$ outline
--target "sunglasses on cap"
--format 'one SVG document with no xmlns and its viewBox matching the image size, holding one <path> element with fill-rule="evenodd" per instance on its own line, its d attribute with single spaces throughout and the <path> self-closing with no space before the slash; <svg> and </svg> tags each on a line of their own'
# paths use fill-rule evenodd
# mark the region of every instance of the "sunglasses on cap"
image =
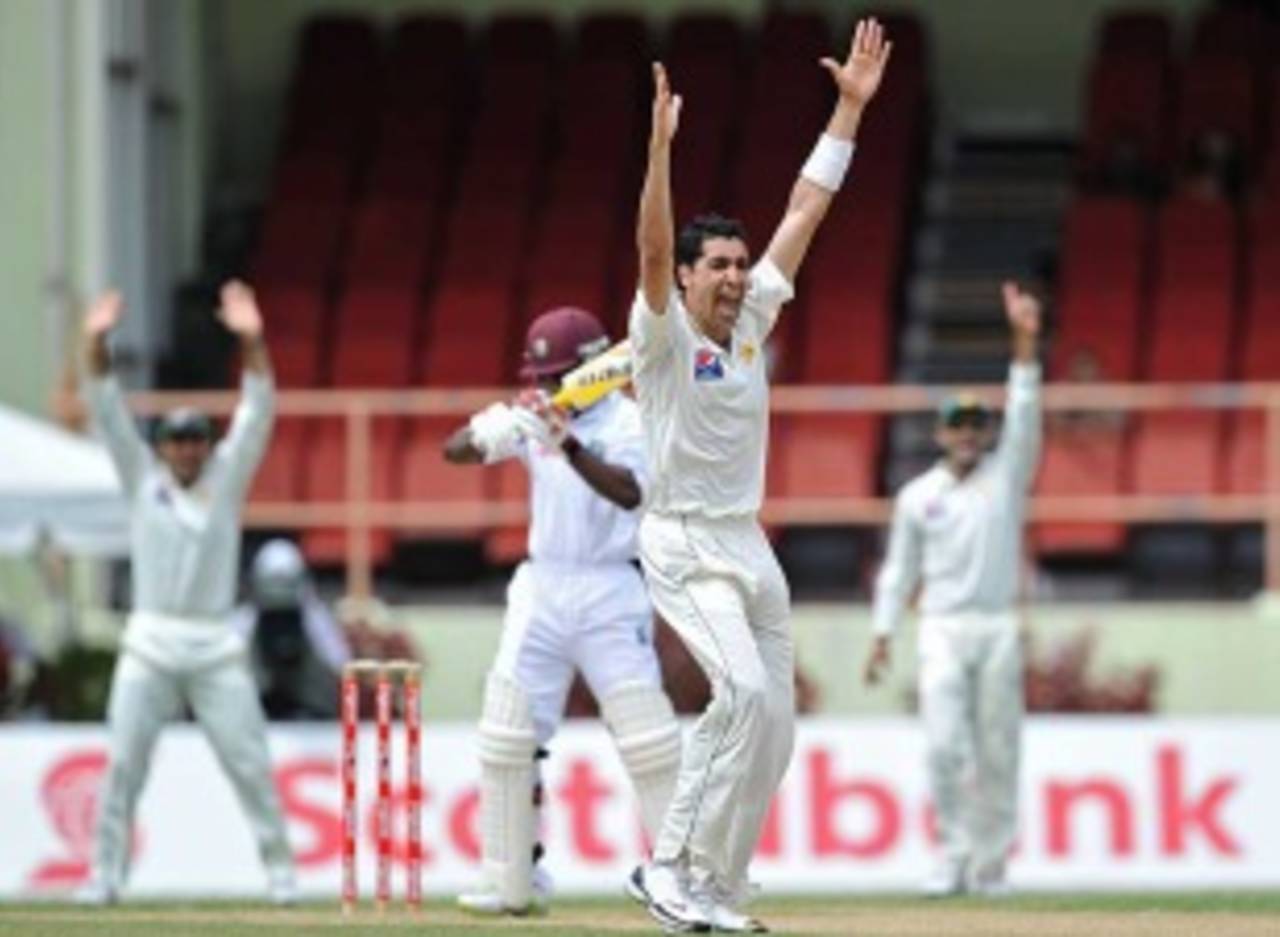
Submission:
<svg viewBox="0 0 1280 937">
<path fill-rule="evenodd" d="M 990 421 L 990 411 L 981 401 L 969 394 L 948 399 L 939 410 L 939 421 L 945 426 L 951 428 L 972 427 L 978 429 L 985 428 Z"/>
<path fill-rule="evenodd" d="M 158 422 L 155 432 L 155 442 L 188 442 L 211 441 L 214 435 L 212 421 L 204 414 L 190 409 L 181 409 L 167 414 Z"/>
<path fill-rule="evenodd" d="M 950 428 L 958 428 L 971 427 L 977 429 L 984 429 L 989 424 L 989 415 L 984 411 L 967 410 L 954 412 L 943 423 Z"/>
</svg>

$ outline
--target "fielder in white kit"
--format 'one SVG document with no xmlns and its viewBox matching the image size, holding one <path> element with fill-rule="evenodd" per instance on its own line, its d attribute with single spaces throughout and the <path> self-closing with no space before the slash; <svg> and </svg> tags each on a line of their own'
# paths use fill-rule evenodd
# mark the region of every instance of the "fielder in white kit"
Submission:
<svg viewBox="0 0 1280 937">
<path fill-rule="evenodd" d="M 268 876 L 269 895 L 280 904 L 296 899 L 293 860 L 271 770 L 265 724 L 242 636 L 230 624 L 239 568 L 241 507 L 268 441 L 273 419 L 273 388 L 259 310 L 251 289 L 232 281 L 222 288 L 220 319 L 239 339 L 244 363 L 243 395 L 225 439 L 214 446 L 212 421 L 190 409 L 175 410 L 161 419 L 154 451 L 141 439 L 110 366 L 107 338 L 122 316 L 121 295 L 107 292 L 89 309 L 84 328 L 88 372 L 86 394 L 92 417 L 117 469 L 131 512 L 131 568 L 133 604 L 112 681 L 107 716 L 111 751 L 96 833 L 92 880 L 80 897 L 95 903 L 115 902 L 126 879 L 131 851 L 130 835 L 136 803 L 147 777 L 153 748 L 163 726 L 189 706 L 208 739 L 249 820 Z"/>
<path fill-rule="evenodd" d="M 640 530 L 641 556 L 654 605 L 682 639 L 709 679 L 713 697 L 688 740 L 675 793 L 650 863 L 635 870 L 626 886 L 666 931 L 759 932 L 767 928 L 740 910 L 748 892 L 747 873 L 769 805 L 790 761 L 794 736 L 794 650 L 789 625 L 789 587 L 756 517 L 762 504 L 768 436 L 769 400 L 764 348 L 782 305 L 792 298 L 792 282 L 851 161 L 860 117 L 879 86 L 891 49 L 875 19 L 859 21 L 846 62 L 822 59 L 840 95 L 829 123 L 794 186 L 783 218 L 761 260 L 751 267 L 742 225 L 716 215 L 698 216 L 675 237 L 670 189 L 670 152 L 682 102 L 671 93 L 663 66 L 654 64 L 655 91 L 648 163 L 637 226 L 641 284 L 630 317 L 634 384 L 648 438 L 653 477 L 648 509 Z"/>
<path fill-rule="evenodd" d="M 1041 443 L 1040 374 L 1036 350 L 1041 308 L 1035 297 L 1006 282 L 1002 294 L 1013 346 L 1004 423 L 996 450 L 988 455 L 990 413 L 975 397 L 959 396 L 944 402 L 935 436 L 944 457 L 932 468 L 906 485 L 897 496 L 886 559 L 876 582 L 872 647 L 865 672 L 868 683 L 876 683 L 891 661 L 890 641 L 917 586 L 921 585 L 919 700 L 926 731 L 928 777 L 943 854 L 924 886 L 925 895 L 942 896 L 970 891 L 994 897 L 1007 889 L 1004 867 L 1015 837 L 1023 682 L 1020 633 L 1014 605 L 1018 592 L 1026 498 L 1035 475 Z"/>
<path fill-rule="evenodd" d="M 501 644 L 487 680 L 481 725 L 481 814 L 484 879 L 479 890 L 459 896 L 459 905 L 475 913 L 518 915 L 545 908 L 550 882 L 536 860 L 537 759 L 560 723 L 575 669 L 581 671 L 611 732 L 638 796 L 644 827 L 655 838 L 674 786 L 681 748 L 680 728 L 662 685 L 653 639 L 653 613 L 636 560 L 639 510 L 649 484 L 644 439 L 635 402 L 615 390 L 581 412 L 564 413 L 546 404 L 564 374 L 608 348 L 609 340 L 598 319 L 584 310 L 565 306 L 542 315 L 529 327 L 522 376 L 539 384 L 521 395 L 516 404 L 496 403 L 476 415 L 447 442 L 445 454 L 452 463 L 491 463 L 520 458 L 532 480 L 528 559 L 519 566 L 509 586 Z"/>
</svg>

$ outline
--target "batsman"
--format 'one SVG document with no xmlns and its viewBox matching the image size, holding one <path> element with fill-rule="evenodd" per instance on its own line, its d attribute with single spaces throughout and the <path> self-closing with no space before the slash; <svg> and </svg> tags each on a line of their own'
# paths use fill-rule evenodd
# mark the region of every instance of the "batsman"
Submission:
<svg viewBox="0 0 1280 937">
<path fill-rule="evenodd" d="M 528 559 L 519 566 L 507 590 L 507 606 L 500 646 L 487 680 L 480 727 L 482 852 L 484 879 L 478 890 L 460 896 L 459 905 L 473 913 L 518 915 L 545 908 L 551 881 L 536 860 L 536 802 L 540 798 L 537 763 L 560 722 L 575 669 L 580 671 L 598 703 L 638 795 L 642 821 L 651 840 L 656 836 L 671 797 L 681 753 L 681 733 L 662 685 L 653 639 L 653 613 L 636 560 L 639 513 L 649 483 L 644 435 L 635 403 L 616 389 L 625 379 L 625 349 L 615 348 L 602 370 L 598 358 L 610 346 L 606 332 L 594 314 L 566 306 L 543 314 L 528 328 L 522 377 L 532 384 L 514 403 L 493 403 L 450 437 L 444 452 L 449 462 L 490 464 L 517 457 L 532 480 Z M 579 380 L 587 370 L 596 374 L 596 380 Z"/>
</svg>

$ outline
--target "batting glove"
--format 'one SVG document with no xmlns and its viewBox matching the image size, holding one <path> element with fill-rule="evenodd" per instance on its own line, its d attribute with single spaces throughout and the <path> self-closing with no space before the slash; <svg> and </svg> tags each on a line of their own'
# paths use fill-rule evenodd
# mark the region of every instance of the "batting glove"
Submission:
<svg viewBox="0 0 1280 937">
<path fill-rule="evenodd" d="M 537 396 L 530 393 L 522 394 L 512 412 L 521 432 L 526 438 L 536 442 L 547 450 L 559 451 L 569 431 L 567 416 L 560 409 L 551 405 L 545 394 L 534 392 Z"/>
<path fill-rule="evenodd" d="M 499 402 L 491 405 L 471 418 L 469 425 L 472 444 L 484 455 L 486 462 L 493 462 L 505 457 L 520 438 L 521 430 L 516 418 L 514 409 L 506 404 Z"/>
</svg>

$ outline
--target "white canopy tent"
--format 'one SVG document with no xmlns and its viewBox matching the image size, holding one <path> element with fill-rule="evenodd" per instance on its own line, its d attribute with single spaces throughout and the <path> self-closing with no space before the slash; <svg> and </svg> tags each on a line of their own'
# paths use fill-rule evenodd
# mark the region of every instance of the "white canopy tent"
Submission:
<svg viewBox="0 0 1280 937">
<path fill-rule="evenodd" d="M 108 556 L 128 553 L 128 517 L 118 478 L 103 445 L 75 435 L 54 425 L 0 404 L 0 553 L 23 554 L 31 552 L 45 537 L 71 554 Z"/>
</svg>

